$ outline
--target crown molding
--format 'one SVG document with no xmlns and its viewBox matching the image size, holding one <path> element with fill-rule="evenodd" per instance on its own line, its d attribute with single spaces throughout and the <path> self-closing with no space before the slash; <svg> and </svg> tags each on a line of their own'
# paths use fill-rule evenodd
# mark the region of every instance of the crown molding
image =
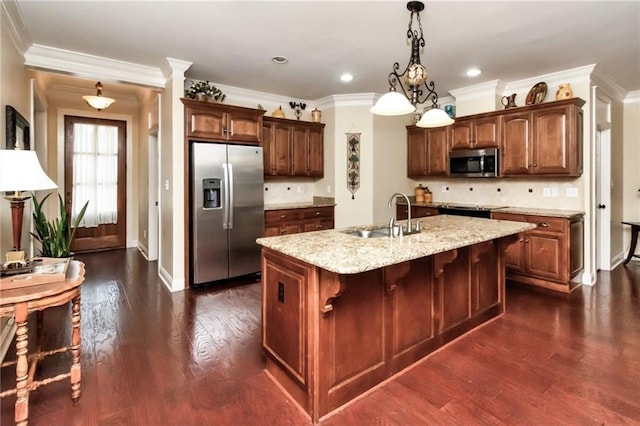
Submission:
<svg viewBox="0 0 640 426">
<path fill-rule="evenodd" d="M 10 38 L 19 53 L 23 55 L 32 43 L 31 38 L 26 26 L 18 1 L 6 1 L 0 0 L 0 6 L 2 9 L 2 16 L 7 19 L 1 24 L 8 25 Z"/>
<path fill-rule="evenodd" d="M 618 84 L 613 78 L 596 66 L 591 76 L 592 82 L 596 84 L 598 88 L 602 90 L 613 98 L 619 101 L 624 101 L 628 91 Z"/>
<path fill-rule="evenodd" d="M 26 66 L 31 68 L 56 71 L 80 77 L 96 80 L 127 83 L 159 88 L 165 88 L 165 78 L 159 68 L 146 66 L 87 54 L 35 44 L 32 44 L 24 54 Z"/>
<path fill-rule="evenodd" d="M 543 81 L 549 85 L 549 82 L 576 83 L 587 81 L 590 79 L 596 64 L 588 65 L 574 68 L 541 75 L 511 82 L 507 84 L 505 89 L 509 92 L 526 92 L 537 83 Z"/>
<path fill-rule="evenodd" d="M 333 101 L 334 107 L 361 106 L 366 106 L 370 107 L 373 106 L 374 102 L 379 95 L 375 93 L 356 93 L 354 94 L 343 94 L 331 95 L 327 97 Z"/>
<path fill-rule="evenodd" d="M 184 73 L 191 67 L 192 63 L 187 61 L 182 60 L 168 57 L 166 57 L 161 71 L 167 80 L 169 78 L 175 73 L 178 72 L 184 79 Z"/>
<path fill-rule="evenodd" d="M 626 104 L 640 103 L 640 90 L 635 90 L 637 91 L 628 92 L 623 101 Z"/>
<path fill-rule="evenodd" d="M 503 91 L 504 83 L 499 80 L 492 80 L 487 82 L 481 83 L 471 86 L 450 90 L 449 93 L 456 99 L 464 98 L 468 99 L 480 97 L 493 96 Z"/>
</svg>

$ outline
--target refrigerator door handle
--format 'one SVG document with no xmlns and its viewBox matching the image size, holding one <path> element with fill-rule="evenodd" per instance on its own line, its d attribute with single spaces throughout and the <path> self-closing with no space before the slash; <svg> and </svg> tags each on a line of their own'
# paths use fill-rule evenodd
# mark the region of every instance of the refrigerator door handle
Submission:
<svg viewBox="0 0 640 426">
<path fill-rule="evenodd" d="M 230 162 L 228 165 L 228 203 L 227 210 L 228 214 L 227 221 L 227 229 L 233 229 L 234 209 L 234 183 L 233 166 Z"/>
<path fill-rule="evenodd" d="M 229 200 L 230 196 L 229 173 L 229 163 L 222 163 L 223 171 L 223 182 L 224 180 L 223 187 L 224 192 L 223 203 L 224 203 L 223 208 L 223 229 L 228 229 L 229 215 Z"/>
</svg>

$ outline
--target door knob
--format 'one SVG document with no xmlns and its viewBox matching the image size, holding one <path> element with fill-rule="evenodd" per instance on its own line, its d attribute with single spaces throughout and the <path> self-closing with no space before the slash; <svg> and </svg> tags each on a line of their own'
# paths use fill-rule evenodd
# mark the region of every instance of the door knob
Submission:
<svg viewBox="0 0 640 426">
<path fill-rule="evenodd" d="M 598 204 L 598 208 L 601 209 L 605 209 L 606 207 L 606 205 L 604 204 Z"/>
</svg>

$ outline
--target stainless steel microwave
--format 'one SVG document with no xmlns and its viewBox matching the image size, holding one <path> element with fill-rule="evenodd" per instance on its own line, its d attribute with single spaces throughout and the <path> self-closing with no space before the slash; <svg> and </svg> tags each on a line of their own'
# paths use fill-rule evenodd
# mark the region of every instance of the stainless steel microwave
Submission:
<svg viewBox="0 0 640 426">
<path fill-rule="evenodd" d="M 499 173 L 499 150 L 496 148 L 488 148 L 484 149 L 454 150 L 449 153 L 449 177 L 497 177 Z"/>
</svg>

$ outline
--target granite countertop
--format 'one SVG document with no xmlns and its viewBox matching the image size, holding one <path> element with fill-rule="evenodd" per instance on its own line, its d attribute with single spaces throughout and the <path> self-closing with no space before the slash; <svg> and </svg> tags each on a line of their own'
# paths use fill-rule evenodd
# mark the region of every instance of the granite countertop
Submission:
<svg viewBox="0 0 640 426">
<path fill-rule="evenodd" d="M 584 216 L 584 212 L 579 211 L 567 210 L 545 209 L 534 208 L 526 207 L 504 207 L 493 211 L 500 213 L 521 214 L 527 215 L 542 216 L 554 217 L 567 218 L 569 219 L 574 218 L 578 218 Z"/>
<path fill-rule="evenodd" d="M 364 238 L 344 233 L 348 231 L 370 229 L 387 226 L 385 224 L 345 228 L 341 230 L 327 230 L 272 237 L 265 237 L 257 239 L 258 244 L 326 270 L 341 274 L 355 274 L 403 262 L 502 237 L 535 228 L 534 224 L 520 222 L 445 215 L 421 218 L 422 231 L 416 234 L 393 238 Z M 399 221 L 398 224 L 406 224 L 406 221 Z"/>
<path fill-rule="evenodd" d="M 305 202 L 288 203 L 266 204 L 264 206 L 264 211 L 275 210 L 292 209 L 309 208 L 328 207 L 332 207 L 336 205 L 334 198 L 328 197 L 314 197 L 313 201 Z"/>
</svg>

